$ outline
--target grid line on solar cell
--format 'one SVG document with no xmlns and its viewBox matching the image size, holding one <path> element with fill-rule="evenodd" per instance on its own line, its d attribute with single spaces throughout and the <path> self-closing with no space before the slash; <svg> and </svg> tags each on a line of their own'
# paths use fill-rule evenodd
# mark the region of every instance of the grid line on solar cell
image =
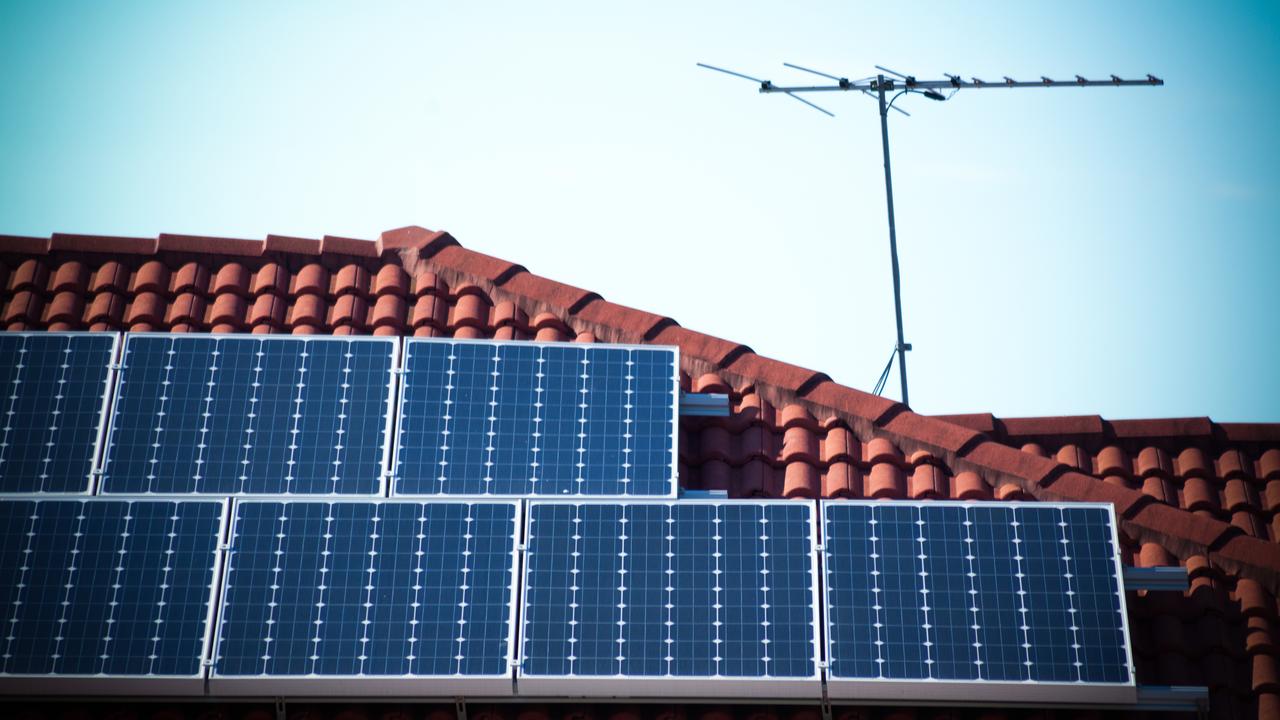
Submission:
<svg viewBox="0 0 1280 720">
<path fill-rule="evenodd" d="M 381 495 L 387 463 L 398 341 L 387 338 L 126 334 L 121 374 L 113 404 L 102 478 L 103 493 L 158 494 L 266 494 Z"/>
<path fill-rule="evenodd" d="M 443 340 L 416 338 L 406 340 L 393 466 L 396 495 L 558 496 L 563 495 L 670 496 L 675 494 L 675 433 L 678 410 L 677 349 L 660 347 Z"/>
<path fill-rule="evenodd" d="M 1032 504 L 978 505 L 946 502 L 881 504 L 868 502 L 836 501 L 823 503 L 825 597 L 829 673 L 832 680 L 869 681 L 992 681 L 1005 683 L 1133 685 L 1127 625 L 1112 511 L 1109 506 Z"/>
<path fill-rule="evenodd" d="M 642 683 L 645 679 L 711 681 L 687 686 L 694 696 L 717 691 L 717 681 L 795 681 L 796 686 L 817 693 L 817 579 L 813 504 L 793 501 L 726 502 L 654 502 L 632 501 L 528 502 L 528 538 L 523 582 L 520 687 L 538 693 L 540 683 L 558 693 L 567 687 L 562 681 L 579 683 L 567 692 L 645 694 Z M 654 685 L 652 691 L 673 693 L 671 685 Z M 623 681 L 605 687 L 606 680 Z"/>
<path fill-rule="evenodd" d="M 42 493 L 89 493 L 100 440 L 118 337 L 115 333 L 16 333 L 0 333 L 0 494 Z"/>
<path fill-rule="evenodd" d="M 33 678 L 152 678 L 157 679 L 202 678 L 214 589 L 220 565 L 219 541 L 225 516 L 224 501 L 13 499 L 0 500 L 0 573 L 5 621 L 0 667 L 0 679 Z M 58 691 L 77 692 L 81 686 L 65 685 Z M 28 685 L 3 685 L 22 692 Z"/>
<path fill-rule="evenodd" d="M 446 684 L 499 678 L 509 694 L 519 505 L 516 501 L 281 501 L 251 500 L 236 503 L 212 677 L 215 686 L 261 693 L 265 683 L 311 682 L 307 689 L 322 694 L 341 691 L 332 681 L 346 678 L 422 680 L 443 679 Z M 413 686 L 418 692 L 432 689 L 420 683 Z"/>
</svg>

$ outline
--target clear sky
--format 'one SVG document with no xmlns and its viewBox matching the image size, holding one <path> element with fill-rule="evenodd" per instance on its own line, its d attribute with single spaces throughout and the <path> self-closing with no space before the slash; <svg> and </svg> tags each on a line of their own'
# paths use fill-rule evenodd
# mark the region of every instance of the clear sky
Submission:
<svg viewBox="0 0 1280 720">
<path fill-rule="evenodd" d="M 910 97 L 890 127 L 913 407 L 927 413 L 990 411 L 1002 416 L 1100 414 L 1109 418 L 1208 415 L 1219 421 L 1280 421 L 1280 89 L 1280 3 L 1154 3 L 552 2 L 354 3 L 284 2 L 9 2 L 0 5 L 0 233 L 47 233 L 373 236 L 406 223 L 450 230 L 463 244 L 790 362 L 821 370 L 846 384 L 870 390 L 894 345 L 894 328 L 877 111 L 872 100 L 851 94 L 822 96 L 834 120 L 781 96 L 760 96 L 750 83 L 696 68 L 699 60 L 780 82 L 809 79 L 780 66 L 785 61 L 859 79 L 879 64 L 927 78 L 950 72 L 987 79 L 1157 74 L 1165 88 L 964 91 L 945 104 Z M 898 396 L 896 370 L 886 393 Z"/>
</svg>

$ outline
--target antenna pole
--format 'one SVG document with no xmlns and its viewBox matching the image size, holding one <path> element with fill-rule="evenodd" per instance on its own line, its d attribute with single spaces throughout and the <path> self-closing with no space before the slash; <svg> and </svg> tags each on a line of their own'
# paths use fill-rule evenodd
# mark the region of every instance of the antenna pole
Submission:
<svg viewBox="0 0 1280 720">
<path fill-rule="evenodd" d="M 782 86 L 737 72 L 699 62 L 701 67 L 758 83 L 758 92 L 763 94 L 782 93 L 806 104 L 829 116 L 834 114 L 804 99 L 799 95 L 817 92 L 858 92 L 878 99 L 880 117 L 897 335 L 895 351 L 898 360 L 903 404 L 909 406 L 905 353 L 912 348 L 904 339 L 899 264 L 897 254 L 895 218 L 893 200 L 887 120 L 888 110 L 894 110 L 908 117 L 910 113 L 893 105 L 895 100 L 905 94 L 914 93 L 934 101 L 946 101 L 961 89 L 1101 87 L 1163 86 L 1165 81 L 1149 73 L 1145 79 L 1126 79 L 1113 75 L 1104 80 L 1091 80 L 1077 74 L 1073 80 L 1056 80 L 1043 76 L 1037 81 L 1018 81 L 1006 76 L 997 82 L 989 82 L 973 77 L 966 81 L 957 75 L 946 74 L 946 80 L 922 80 L 877 65 L 877 69 L 896 77 L 886 79 L 884 74 L 853 81 L 823 72 L 784 62 L 787 67 L 835 81 L 832 85 Z M 873 392 L 879 395 L 891 369 L 892 356 Z M 893 98 L 886 103 L 886 93 L 894 93 Z"/>
<path fill-rule="evenodd" d="M 896 243 L 896 232 L 891 173 L 887 118 L 888 106 L 886 102 L 884 76 L 880 74 L 876 80 L 882 136 L 883 161 L 885 180 L 889 235 L 896 320 L 897 338 L 896 352 L 898 357 L 903 405 L 909 405 L 905 352 L 911 347 L 904 342 L 903 319 L 902 315 L 899 264 Z"/>
</svg>

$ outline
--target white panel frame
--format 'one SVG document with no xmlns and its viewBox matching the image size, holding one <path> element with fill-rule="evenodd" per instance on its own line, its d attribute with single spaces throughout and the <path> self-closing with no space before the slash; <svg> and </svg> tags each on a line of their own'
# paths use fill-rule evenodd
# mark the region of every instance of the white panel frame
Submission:
<svg viewBox="0 0 1280 720">
<path fill-rule="evenodd" d="M 193 675 L 172 676 L 168 675 L 71 674 L 63 675 L 44 674 L 40 675 L 0 674 L 0 696 L 163 696 L 167 697 L 203 695 L 208 669 L 206 660 L 210 657 L 213 619 L 219 592 L 225 555 L 222 544 L 229 522 L 229 500 L 209 497 L 175 497 L 124 495 L 103 497 L 91 496 L 49 495 L 4 496 L 1 501 L 115 503 L 205 503 L 218 505 L 221 509 L 213 551 L 214 558 L 208 595 L 204 631 L 201 638 L 200 659 L 197 673 Z"/>
<path fill-rule="evenodd" d="M 396 404 L 397 422 L 389 473 L 392 477 L 390 497 L 415 498 L 453 498 L 540 499 L 567 498 L 627 500 L 652 500 L 674 499 L 678 497 L 679 481 L 678 467 L 679 459 L 680 363 L 680 348 L 674 345 L 589 343 L 445 338 L 405 337 L 402 356 L 400 389 Z M 534 494 L 526 493 L 492 494 L 444 493 L 405 493 L 399 491 L 399 456 L 401 445 L 402 410 L 405 392 L 408 386 L 408 363 L 411 344 L 439 344 L 510 345 L 520 347 L 545 347 L 622 350 L 668 351 L 673 354 L 672 401 L 672 430 L 670 450 L 670 468 L 667 492 L 661 495 L 579 494 L 571 495 Z"/>
<path fill-rule="evenodd" d="M 510 697 L 513 693 L 513 677 L 516 636 L 516 604 L 518 597 L 520 549 L 524 531 L 522 502 L 509 499 L 415 498 L 323 497 L 252 496 L 236 499 L 232 514 L 221 584 L 217 597 L 219 612 L 216 630 L 211 639 L 208 681 L 209 695 L 224 697 L 277 697 L 286 696 L 323 698 L 336 697 Z M 241 505 L 265 503 L 300 504 L 324 504 L 345 503 L 377 505 L 392 504 L 422 505 L 435 504 L 477 505 L 484 504 L 511 506 L 513 512 L 507 643 L 504 672 L 494 675 L 253 675 L 221 675 L 217 672 L 220 641 L 225 620 L 226 581 L 230 565 L 231 546 Z"/>
<path fill-rule="evenodd" d="M 968 501 L 940 500 L 917 501 L 895 500 L 888 506 L 897 507 L 1028 508 L 1105 509 L 1110 517 L 1113 548 L 1113 564 L 1119 599 L 1129 680 L 1123 683 L 973 680 L 969 681 L 929 680 L 908 680 L 834 677 L 829 666 L 825 669 L 827 691 L 831 700 L 854 700 L 860 702 L 952 702 L 997 704 L 1020 703 L 1080 703 L 1085 696 L 1089 703 L 1131 705 L 1137 702 L 1137 686 L 1132 654 L 1132 641 L 1123 578 L 1115 508 L 1109 503 L 1004 502 L 987 504 Z M 819 502 L 819 519 L 826 543 L 827 508 L 841 506 L 886 506 L 883 500 L 824 499 Z M 823 617 L 830 617 L 827 573 L 824 548 L 822 608 Z M 832 657 L 829 632 L 824 638 L 826 658 Z"/>
<path fill-rule="evenodd" d="M 111 341 L 108 356 L 97 425 L 94 431 L 94 440 L 89 458 L 89 469 L 85 479 L 84 489 L 77 491 L 38 491 L 41 496 L 71 499 L 93 495 L 96 490 L 97 473 L 105 442 L 105 433 L 108 420 L 108 409 L 111 404 L 114 392 L 116 372 L 121 344 L 120 333 L 114 332 L 70 331 L 16 331 L 6 333 L 6 336 L 21 337 L 110 337 Z M 0 488 L 0 498 L 16 498 L 33 495 L 31 491 L 6 491 Z"/>
<path fill-rule="evenodd" d="M 590 497 L 570 499 L 532 499 L 525 502 L 526 530 L 530 527 L 535 505 L 623 505 L 632 506 L 655 505 L 679 506 L 700 505 L 728 506 L 765 505 L 791 505 L 807 507 L 810 545 L 812 660 L 813 674 L 805 677 L 676 676 L 592 675 L 530 675 L 526 673 L 523 660 L 524 640 L 522 627 L 516 677 L 517 694 L 524 697 L 590 698 L 595 699 L 630 698 L 730 699 L 741 702 L 743 698 L 819 700 L 822 696 L 822 641 L 818 600 L 820 589 L 818 527 L 818 508 L 814 501 L 782 499 L 745 499 L 741 500 L 633 498 L 621 500 Z M 527 598 L 529 564 L 527 556 L 521 580 L 520 610 L 522 619 L 528 611 Z"/>
<path fill-rule="evenodd" d="M 168 496 L 188 498 L 253 497 L 256 493 L 220 493 L 195 491 L 183 493 L 125 493 L 106 492 L 103 488 L 111 453 L 119 400 L 117 387 L 124 373 L 129 340 L 134 337 L 215 340 L 244 340 L 278 342 L 290 341 L 315 342 L 369 342 L 386 344 L 390 349 L 388 372 L 386 414 L 381 445 L 382 455 L 376 489 L 371 493 L 348 494 L 332 493 L 280 493 L 278 497 L 353 499 L 374 499 L 386 496 L 389 485 L 391 451 L 390 447 L 394 418 L 397 412 L 397 376 L 401 370 L 399 336 L 329 335 L 290 335 L 282 334 L 130 332 L 124 334 L 123 341 L 119 343 L 117 366 L 111 388 L 112 392 L 107 427 L 101 441 L 104 448 L 99 455 L 100 459 L 95 474 L 97 481 L 96 494 L 107 496 L 141 495 L 146 496 Z"/>
</svg>

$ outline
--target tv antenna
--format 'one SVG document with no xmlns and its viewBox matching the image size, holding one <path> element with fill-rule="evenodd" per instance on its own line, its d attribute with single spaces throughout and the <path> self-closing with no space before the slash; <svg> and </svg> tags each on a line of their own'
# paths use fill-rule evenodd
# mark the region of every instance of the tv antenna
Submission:
<svg viewBox="0 0 1280 720">
<path fill-rule="evenodd" d="M 1123 79 L 1115 75 L 1105 80 L 1090 80 L 1078 75 L 1072 80 L 1054 80 L 1043 76 L 1037 81 L 1018 81 L 1006 76 L 999 81 L 988 82 L 975 77 L 965 80 L 961 76 L 944 73 L 946 80 L 922 80 L 876 65 L 879 75 L 853 80 L 790 63 L 782 63 L 786 67 L 835 81 L 830 85 L 784 86 L 712 65 L 696 63 L 701 67 L 748 80 L 758 84 L 761 94 L 782 93 L 830 117 L 835 114 L 800 96 L 809 93 L 838 92 L 858 92 L 878 100 L 880 120 L 895 311 L 897 330 L 897 344 L 873 391 L 877 395 L 881 394 L 890 374 L 895 356 L 898 361 L 903 404 L 909 405 L 905 353 L 913 348 L 904 341 L 899 268 L 892 187 L 887 118 L 890 109 L 906 116 L 911 114 L 893 104 L 904 95 L 915 93 L 935 101 L 946 101 L 963 89 L 1004 89 L 1027 88 L 1159 86 L 1165 84 L 1162 79 L 1149 74 L 1143 79 Z"/>
</svg>

